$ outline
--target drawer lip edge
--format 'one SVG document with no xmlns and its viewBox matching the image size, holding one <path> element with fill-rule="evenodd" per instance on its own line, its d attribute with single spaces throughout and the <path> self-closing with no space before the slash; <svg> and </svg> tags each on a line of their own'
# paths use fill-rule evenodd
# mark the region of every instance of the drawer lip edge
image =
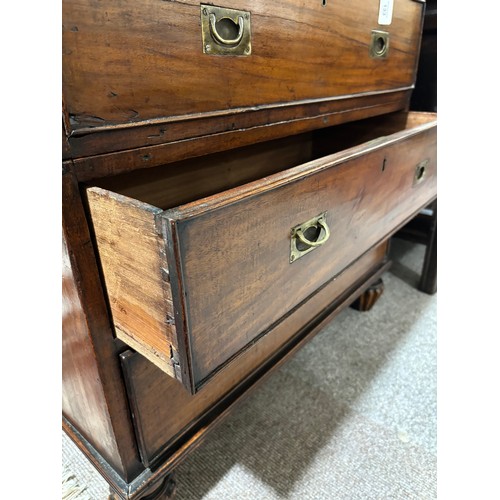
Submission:
<svg viewBox="0 0 500 500">
<path fill-rule="evenodd" d="M 145 211 L 157 216 L 160 215 L 165 211 L 148 203 L 140 201 L 136 198 L 130 197 L 105 188 L 90 185 L 85 188 L 86 192 L 94 195 L 108 197 L 120 203 L 129 205 L 134 207 Z"/>
<path fill-rule="evenodd" d="M 158 224 L 164 236 L 165 251 L 170 275 L 170 284 L 174 309 L 178 354 L 180 358 L 180 381 L 189 392 L 194 395 L 197 391 L 196 387 L 192 356 L 193 354 L 191 343 L 188 308 L 187 299 L 187 295 L 185 291 L 185 282 L 183 261 L 179 247 L 179 241 L 175 225 L 176 224 L 161 216 Z"/>
<path fill-rule="evenodd" d="M 89 134 L 100 133 L 108 131 L 138 128 L 147 126 L 189 121 L 210 118 L 215 118 L 259 111 L 283 108 L 288 108 L 313 104 L 318 104 L 336 101 L 349 100 L 354 98 L 365 97 L 410 91 L 414 89 L 415 84 L 394 88 L 368 91 L 351 94 L 345 94 L 332 96 L 263 104 L 259 104 L 252 106 L 223 109 L 199 113 L 169 116 L 157 118 L 147 119 L 141 121 L 113 124 L 91 127 L 72 128 L 68 138 L 78 137 Z"/>
<path fill-rule="evenodd" d="M 301 180 L 325 170 L 355 159 L 391 145 L 411 139 L 415 136 L 430 131 L 437 131 L 437 115 L 433 112 L 428 115 L 436 115 L 435 119 L 408 129 L 396 132 L 387 136 L 382 136 L 372 141 L 365 142 L 347 149 L 313 160 L 251 182 L 179 206 L 165 210 L 158 214 L 160 218 L 172 222 L 182 222 L 240 201 L 281 187 Z"/>
</svg>

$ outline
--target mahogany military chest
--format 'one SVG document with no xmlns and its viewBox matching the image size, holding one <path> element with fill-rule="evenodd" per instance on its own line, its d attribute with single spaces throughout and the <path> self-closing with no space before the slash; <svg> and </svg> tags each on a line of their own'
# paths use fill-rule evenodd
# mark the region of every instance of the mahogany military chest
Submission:
<svg viewBox="0 0 500 500">
<path fill-rule="evenodd" d="M 436 197 L 436 115 L 408 111 L 418 58 L 424 3 L 412 0 L 273 2 L 228 1 L 222 6 L 192 2 L 63 0 L 63 426 L 105 478 L 118 498 L 164 498 L 173 493 L 173 468 L 242 397 L 344 307 L 360 297 L 366 302 L 374 293 L 366 291 L 388 267 L 387 248 L 389 237 Z"/>
</svg>

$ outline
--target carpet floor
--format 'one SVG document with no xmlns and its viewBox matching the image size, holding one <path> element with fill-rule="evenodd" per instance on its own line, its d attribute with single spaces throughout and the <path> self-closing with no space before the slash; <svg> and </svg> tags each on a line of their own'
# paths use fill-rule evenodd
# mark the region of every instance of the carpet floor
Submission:
<svg viewBox="0 0 500 500">
<path fill-rule="evenodd" d="M 393 266 L 384 276 L 385 292 L 372 310 L 364 314 L 347 308 L 298 353 L 249 396 L 176 470 L 177 500 L 290 499 L 296 500 L 315 499 L 436 499 L 436 368 L 437 296 L 430 296 L 416 290 L 424 250 L 423 246 L 395 240 L 392 245 Z M 64 500 L 106 500 L 108 493 L 107 485 L 68 438 L 62 433 L 63 493 Z"/>
</svg>

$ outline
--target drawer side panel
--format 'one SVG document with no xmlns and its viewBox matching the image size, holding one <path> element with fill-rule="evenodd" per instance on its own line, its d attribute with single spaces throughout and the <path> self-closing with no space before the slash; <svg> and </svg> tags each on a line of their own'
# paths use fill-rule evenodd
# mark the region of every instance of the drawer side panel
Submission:
<svg viewBox="0 0 500 500">
<path fill-rule="evenodd" d="M 156 229 L 155 217 L 161 210 L 135 201 L 100 188 L 89 188 L 86 193 L 101 266 L 117 337 L 133 347 L 172 376 L 175 376 L 171 357 L 176 349 L 176 336 L 171 291 L 168 281 L 168 269 L 161 241 Z"/>
</svg>

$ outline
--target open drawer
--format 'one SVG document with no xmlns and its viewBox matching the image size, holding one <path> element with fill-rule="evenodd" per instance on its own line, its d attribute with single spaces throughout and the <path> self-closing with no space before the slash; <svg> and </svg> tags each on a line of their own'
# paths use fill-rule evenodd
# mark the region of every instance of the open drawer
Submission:
<svg viewBox="0 0 500 500">
<path fill-rule="evenodd" d="M 100 180 L 85 190 L 116 335 L 194 393 L 217 372 L 267 333 L 293 309 L 358 258 L 390 235 L 436 196 L 436 115 L 427 113 L 397 113 L 315 132 Z"/>
</svg>

